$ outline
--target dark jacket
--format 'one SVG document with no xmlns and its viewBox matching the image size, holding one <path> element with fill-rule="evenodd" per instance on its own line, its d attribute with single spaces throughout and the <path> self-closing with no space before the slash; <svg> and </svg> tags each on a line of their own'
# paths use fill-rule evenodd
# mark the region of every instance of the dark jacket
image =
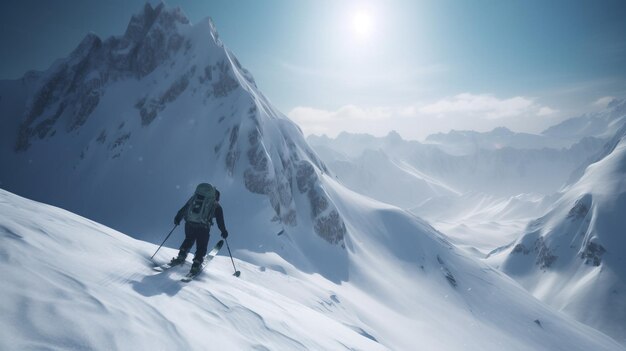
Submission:
<svg viewBox="0 0 626 351">
<path fill-rule="evenodd" d="M 225 227 L 223 214 L 223 210 L 221 206 L 218 201 L 219 201 L 220 195 L 219 191 L 216 191 L 216 206 L 213 213 L 212 217 L 216 219 L 218 227 L 222 233 L 227 232 Z M 193 195 L 186 203 L 177 213 L 175 218 L 175 222 L 178 223 L 183 219 L 191 202 Z M 212 218 L 207 218 L 207 222 L 211 224 L 209 226 L 213 224 Z"/>
</svg>

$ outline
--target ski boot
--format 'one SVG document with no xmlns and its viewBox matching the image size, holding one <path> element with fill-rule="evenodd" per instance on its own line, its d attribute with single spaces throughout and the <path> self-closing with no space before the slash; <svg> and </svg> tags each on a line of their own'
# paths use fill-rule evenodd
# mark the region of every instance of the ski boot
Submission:
<svg viewBox="0 0 626 351">
<path fill-rule="evenodd" d="M 198 274 L 200 271 L 202 263 L 202 261 L 194 259 L 190 270 L 190 273 L 194 275 Z"/>
<path fill-rule="evenodd" d="M 184 263 L 186 259 L 187 253 L 188 252 L 180 251 L 178 256 L 173 258 L 172 259 L 169 264 L 172 266 L 183 264 L 185 264 Z"/>
</svg>

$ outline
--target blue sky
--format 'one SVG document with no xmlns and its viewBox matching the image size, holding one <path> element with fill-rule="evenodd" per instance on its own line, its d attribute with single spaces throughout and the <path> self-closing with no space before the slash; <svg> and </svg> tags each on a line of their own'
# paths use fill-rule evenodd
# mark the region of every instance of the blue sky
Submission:
<svg viewBox="0 0 626 351">
<path fill-rule="evenodd" d="M 424 1 L 394 0 L 381 1 L 279 0 L 168 0 L 168 6 L 180 6 L 193 23 L 207 16 L 212 17 L 223 40 L 254 75 L 261 89 L 276 106 L 301 125 L 306 133 L 327 133 L 333 136 L 342 130 L 383 135 L 393 128 L 406 138 L 422 138 L 430 133 L 455 129 L 487 130 L 502 125 L 518 131 L 536 132 L 567 117 L 602 108 L 610 98 L 626 96 L 626 1 L 505 1 L 487 0 L 465 1 L 428 0 Z M 27 0 L 16 2 L 3 1 L 0 5 L 0 78 L 19 78 L 28 68 L 45 69 L 57 58 L 67 55 L 89 30 L 103 37 L 122 34 L 131 15 L 142 9 L 143 1 Z"/>
</svg>

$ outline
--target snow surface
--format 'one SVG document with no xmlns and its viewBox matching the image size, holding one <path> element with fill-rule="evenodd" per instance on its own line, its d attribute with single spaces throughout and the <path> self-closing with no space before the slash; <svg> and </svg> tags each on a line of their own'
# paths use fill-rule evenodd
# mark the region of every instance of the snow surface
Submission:
<svg viewBox="0 0 626 351">
<path fill-rule="evenodd" d="M 465 248 L 478 257 L 484 257 L 495 249 L 507 245 L 516 240 L 530 221 L 544 214 L 554 201 L 554 196 L 545 196 L 538 194 L 522 194 L 506 198 L 480 193 L 466 193 L 461 195 L 433 197 L 407 210 L 427 220 L 436 228 L 445 234 L 453 242 L 458 246 Z"/>
<path fill-rule="evenodd" d="M 270 265 L 258 266 L 239 260 L 234 262 L 242 272 L 241 278 L 234 278 L 229 257 L 218 256 L 198 279 L 190 283 L 179 282 L 186 268 L 176 268 L 164 273 L 153 272 L 149 258 L 157 247 L 58 208 L 34 202 L 0 190 L 0 273 L 3 278 L 0 303 L 0 349 L 184 349 L 331 350 L 346 349 L 379 350 L 391 349 L 500 350 L 504 348 L 515 350 L 620 350 L 620 346 L 609 338 L 546 307 L 502 275 L 456 253 L 454 248 L 427 234 L 424 225 L 392 208 L 383 208 L 353 193 L 352 198 L 360 208 L 350 215 L 368 217 L 368 226 L 390 226 L 381 236 L 408 230 L 415 232 L 392 249 L 379 244 L 382 238 L 363 235 L 355 236 L 351 251 L 355 263 L 346 282 L 334 283 L 317 274 L 306 274 L 289 265 L 276 254 L 268 252 L 263 259 L 284 268 L 277 270 Z M 422 262 L 421 269 L 397 252 L 416 242 L 422 243 L 415 258 Z M 156 257 L 161 262 L 175 254 L 175 250 L 164 248 Z M 455 288 L 444 275 L 454 273 Z"/>
</svg>

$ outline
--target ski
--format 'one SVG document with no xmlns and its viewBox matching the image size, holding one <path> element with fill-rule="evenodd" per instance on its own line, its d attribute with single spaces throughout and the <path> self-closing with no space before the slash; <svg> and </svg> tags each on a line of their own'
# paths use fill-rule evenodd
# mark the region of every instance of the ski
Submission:
<svg viewBox="0 0 626 351">
<path fill-rule="evenodd" d="M 220 240 L 205 257 L 203 262 L 201 265 L 200 269 L 195 274 L 191 272 L 185 275 L 186 276 L 180 280 L 183 282 L 189 282 L 192 280 L 202 272 L 206 266 L 217 254 L 223 245 L 224 244 L 224 240 Z"/>
</svg>

